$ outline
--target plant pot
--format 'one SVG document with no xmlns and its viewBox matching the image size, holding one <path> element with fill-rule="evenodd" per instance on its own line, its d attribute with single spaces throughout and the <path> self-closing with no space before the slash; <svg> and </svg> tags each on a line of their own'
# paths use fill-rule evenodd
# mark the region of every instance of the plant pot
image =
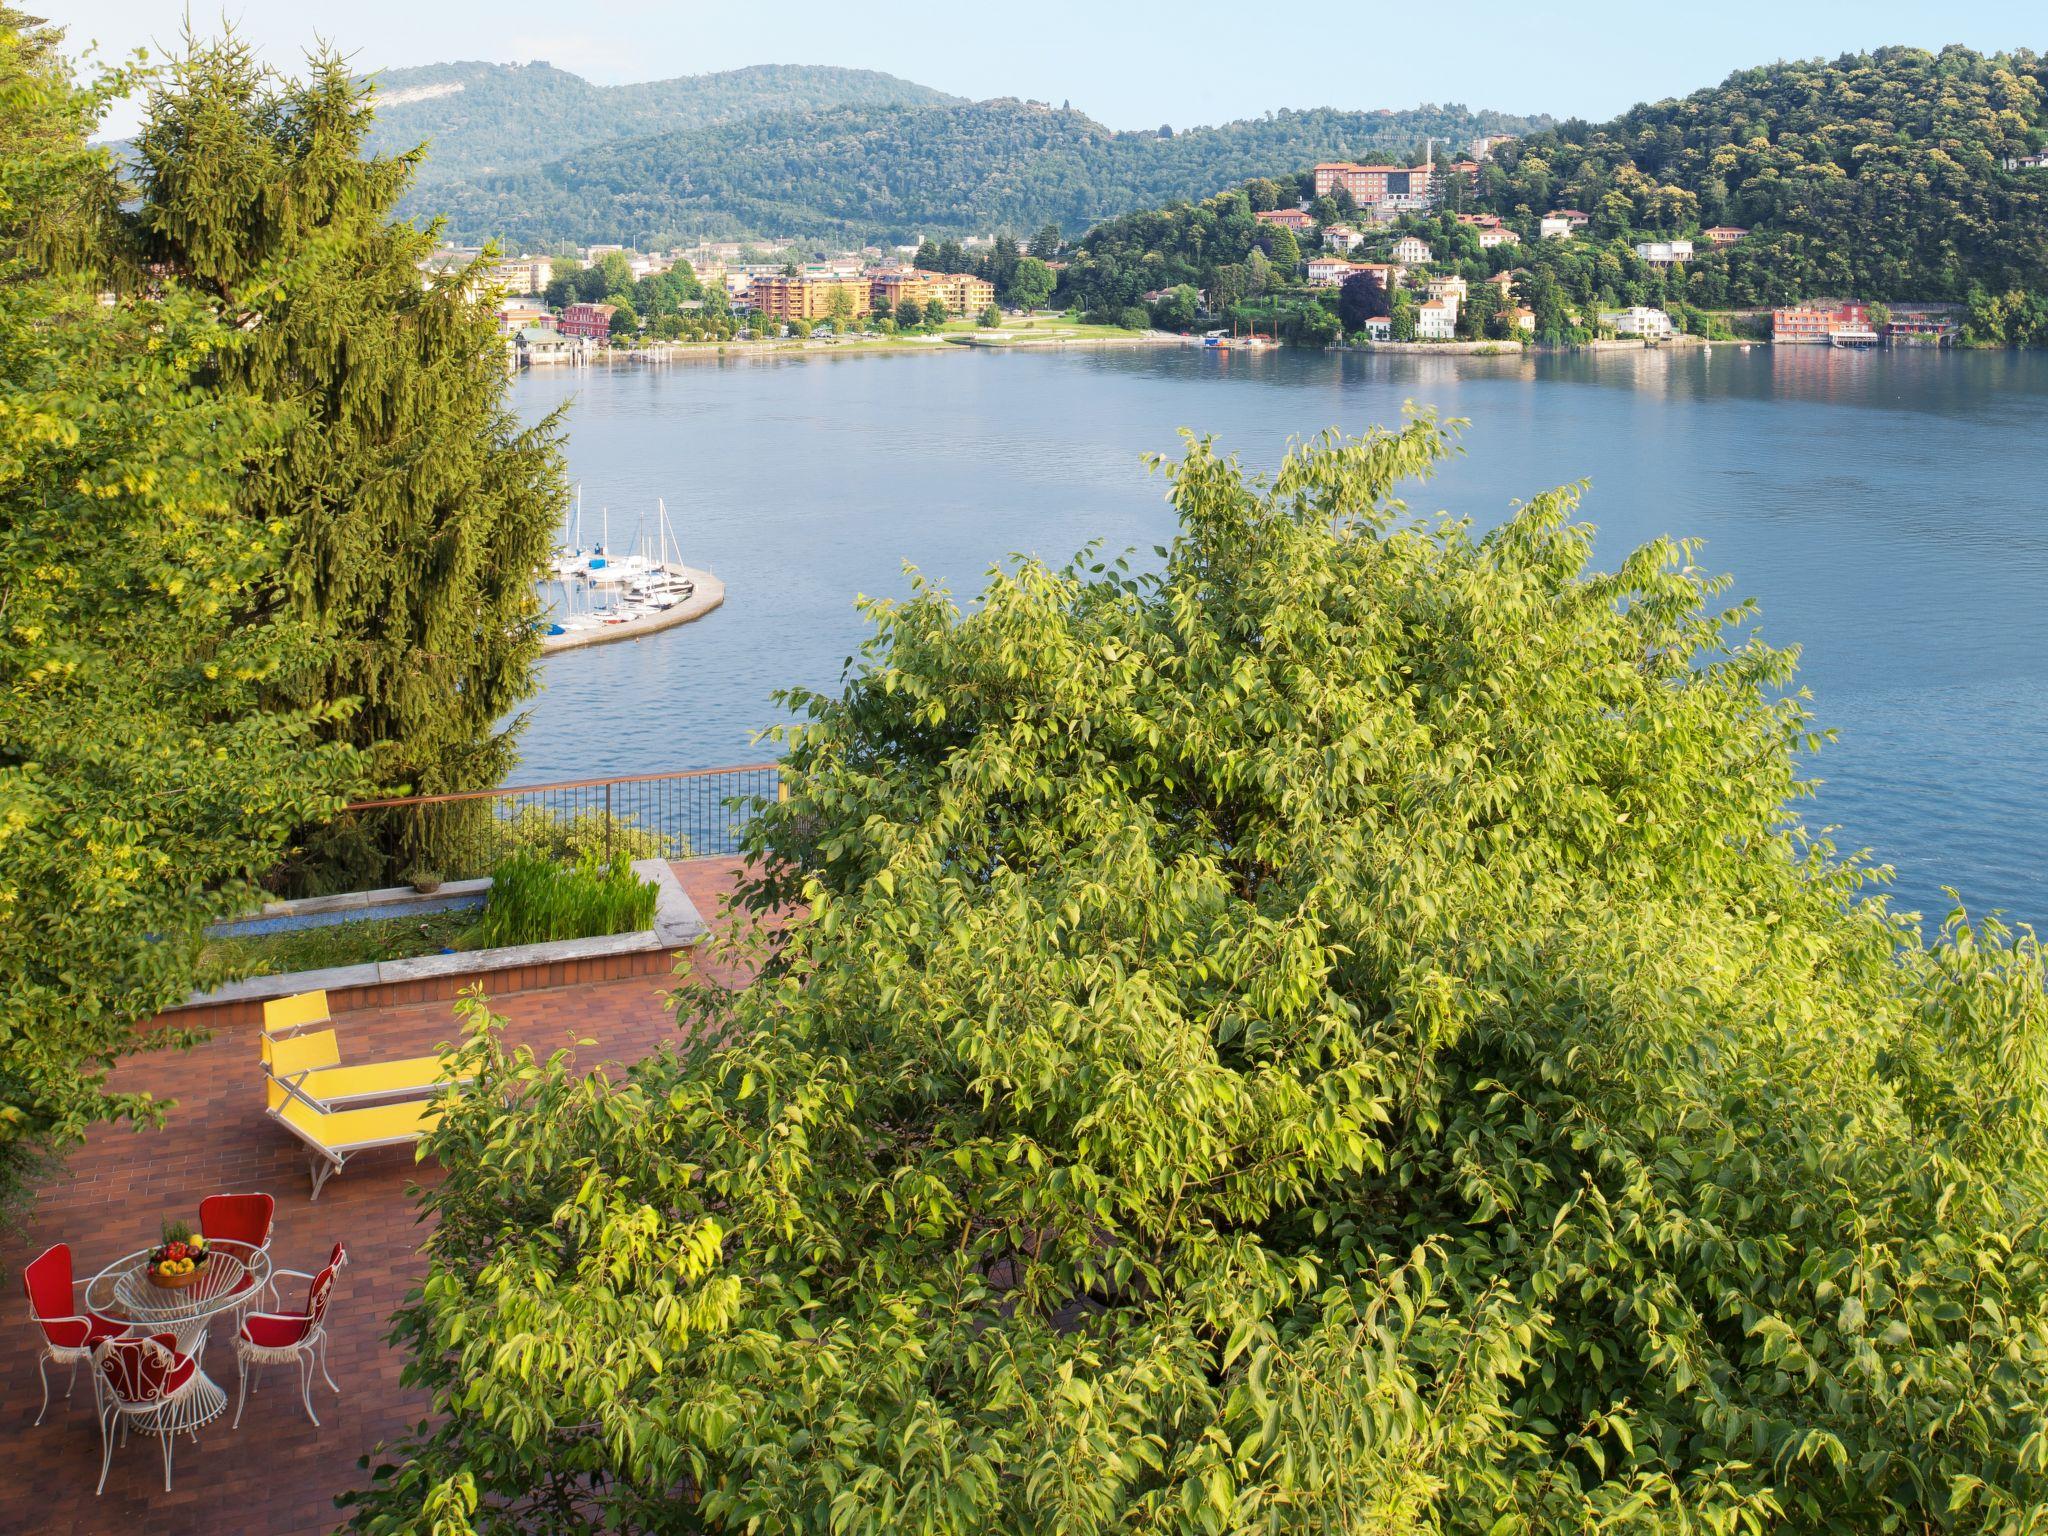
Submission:
<svg viewBox="0 0 2048 1536">
<path fill-rule="evenodd" d="M 438 877 L 419 877 L 411 880 L 411 885 L 415 892 L 421 894 L 431 894 L 437 892 L 444 882 Z"/>
</svg>

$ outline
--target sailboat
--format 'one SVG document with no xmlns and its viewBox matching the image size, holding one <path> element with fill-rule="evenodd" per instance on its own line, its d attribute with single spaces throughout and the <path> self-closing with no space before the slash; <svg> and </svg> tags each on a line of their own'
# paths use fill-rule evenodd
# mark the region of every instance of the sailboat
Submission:
<svg viewBox="0 0 2048 1536">
<path fill-rule="evenodd" d="M 569 547 L 558 547 L 551 563 L 551 572 L 554 577 L 566 581 L 586 574 L 590 556 L 582 549 L 582 490 L 579 482 L 576 492 L 576 507 L 574 519 L 574 544 Z"/>
<path fill-rule="evenodd" d="M 680 546 L 666 513 L 665 500 L 658 498 L 657 551 L 652 568 L 628 584 L 627 598 L 660 611 L 690 596 L 695 592 L 695 583 L 683 573 Z"/>
</svg>

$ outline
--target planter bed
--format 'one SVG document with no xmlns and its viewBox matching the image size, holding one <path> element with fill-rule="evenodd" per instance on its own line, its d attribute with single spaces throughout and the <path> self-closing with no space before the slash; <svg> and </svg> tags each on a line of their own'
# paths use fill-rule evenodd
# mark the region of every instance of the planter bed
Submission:
<svg viewBox="0 0 2048 1536">
<path fill-rule="evenodd" d="M 182 1027 L 210 1028 L 260 1020 L 263 1001 L 306 991 L 326 990 L 334 1013 L 455 996 L 472 982 L 483 979 L 494 994 L 668 972 L 677 952 L 702 940 L 706 926 L 665 859 L 646 859 L 632 863 L 634 873 L 657 886 L 654 926 L 635 932 L 511 947 L 442 953 L 249 978 L 190 995 L 183 1006 L 165 1013 L 164 1020 Z M 406 887 L 267 905 L 252 921 L 267 923 L 346 910 L 355 921 L 411 916 L 430 902 L 443 911 L 451 897 L 475 898 L 490 882 L 454 882 L 427 897 Z M 241 925 L 225 924 L 216 936 L 232 937 Z"/>
</svg>

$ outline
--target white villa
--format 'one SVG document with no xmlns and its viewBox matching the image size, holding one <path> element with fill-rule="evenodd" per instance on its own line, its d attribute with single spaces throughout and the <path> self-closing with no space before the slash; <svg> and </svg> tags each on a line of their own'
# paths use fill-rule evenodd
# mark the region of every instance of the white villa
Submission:
<svg viewBox="0 0 2048 1536">
<path fill-rule="evenodd" d="M 1418 305 L 1416 313 L 1416 335 L 1418 340 L 1431 341 L 1447 341 L 1455 339 L 1458 308 L 1456 301 L 1447 299 L 1433 299 Z"/>
</svg>

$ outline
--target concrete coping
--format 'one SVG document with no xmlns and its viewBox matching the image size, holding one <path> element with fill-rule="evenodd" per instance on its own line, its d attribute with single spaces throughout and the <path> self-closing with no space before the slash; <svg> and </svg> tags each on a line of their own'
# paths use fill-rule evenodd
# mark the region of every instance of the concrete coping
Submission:
<svg viewBox="0 0 2048 1536">
<path fill-rule="evenodd" d="M 360 910 L 369 907 L 402 907 L 488 892 L 492 882 L 487 878 L 445 881 L 432 892 L 422 893 L 409 886 L 383 888 L 283 901 L 267 901 L 255 912 L 219 925 L 230 928 L 238 921 Z"/>
<path fill-rule="evenodd" d="M 651 929 L 589 938 L 441 954 L 249 978 L 207 991 L 193 991 L 181 1006 L 187 1008 L 271 999 L 316 990 L 341 990 L 446 977 L 479 976 L 515 968 L 694 946 L 708 934 L 708 927 L 665 859 L 634 860 L 633 873 L 654 884 L 658 895 Z M 448 883 L 430 896 L 420 897 L 408 887 L 307 899 L 331 905 L 314 907 L 305 902 L 267 904 L 263 915 L 285 915 L 280 909 L 331 911 L 385 904 L 376 897 L 409 896 L 422 901 L 489 888 L 489 879 Z"/>
</svg>

